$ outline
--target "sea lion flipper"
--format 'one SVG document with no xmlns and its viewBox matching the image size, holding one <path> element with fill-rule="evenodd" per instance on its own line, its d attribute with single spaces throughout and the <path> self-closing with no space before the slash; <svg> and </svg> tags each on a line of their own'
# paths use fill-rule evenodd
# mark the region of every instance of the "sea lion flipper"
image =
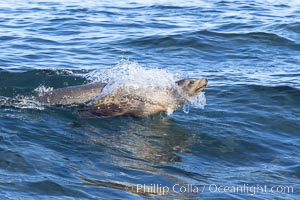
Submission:
<svg viewBox="0 0 300 200">
<path fill-rule="evenodd" d="M 77 110 L 76 113 L 76 115 L 80 118 L 97 118 L 97 116 L 90 111 L 92 110 L 83 110 L 85 111 L 81 110 Z"/>
<path fill-rule="evenodd" d="M 103 89 L 106 85 L 106 83 L 91 83 L 93 84 L 89 84 L 77 86 L 71 86 L 69 87 L 56 89 L 52 91 L 48 92 L 41 96 L 36 97 L 35 100 L 41 103 L 52 105 L 67 105 L 78 104 L 83 103 L 92 99 L 101 93 Z"/>
<path fill-rule="evenodd" d="M 103 109 L 99 108 L 86 104 L 81 104 L 78 108 L 77 106 L 76 112 L 77 116 L 81 118 L 106 118 L 114 116 L 118 116 L 119 113 L 117 112 L 114 113 L 114 112 L 107 109 Z"/>
</svg>

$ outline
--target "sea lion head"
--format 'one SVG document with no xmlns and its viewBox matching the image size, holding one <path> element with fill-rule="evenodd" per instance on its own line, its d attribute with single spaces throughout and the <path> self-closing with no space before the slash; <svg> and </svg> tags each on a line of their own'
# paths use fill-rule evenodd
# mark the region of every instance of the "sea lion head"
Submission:
<svg viewBox="0 0 300 200">
<path fill-rule="evenodd" d="M 184 79 L 177 81 L 176 82 L 179 87 L 180 88 L 186 93 L 187 93 L 188 96 L 192 97 L 196 95 L 203 90 L 207 86 L 208 80 L 206 79 L 188 78 L 189 79 Z"/>
</svg>

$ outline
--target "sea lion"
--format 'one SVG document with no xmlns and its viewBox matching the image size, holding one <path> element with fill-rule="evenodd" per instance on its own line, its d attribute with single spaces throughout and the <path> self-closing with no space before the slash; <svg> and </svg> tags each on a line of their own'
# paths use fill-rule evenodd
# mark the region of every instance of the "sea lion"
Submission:
<svg viewBox="0 0 300 200">
<path fill-rule="evenodd" d="M 69 105 L 76 104 L 81 105 L 79 111 L 80 116 L 85 117 L 112 117 L 126 115 L 136 117 L 145 117 L 160 112 L 172 111 L 183 105 L 205 88 L 208 82 L 207 79 L 200 79 L 190 78 L 181 80 L 175 82 L 174 87 L 170 88 L 158 87 L 140 88 L 136 88 L 124 85 L 119 87 L 108 93 L 102 92 L 106 84 L 102 83 L 91 84 L 87 85 L 70 87 L 54 90 L 36 99 L 37 101 L 51 105 Z"/>
<path fill-rule="evenodd" d="M 112 117 L 116 116 L 127 115 L 137 117 L 146 117 L 154 114 L 159 112 L 163 112 L 175 110 L 184 104 L 196 95 L 205 88 L 208 82 L 207 79 L 184 79 L 176 82 L 175 87 L 169 88 L 153 87 L 145 89 L 146 88 L 137 88 L 139 89 L 125 87 L 121 87 L 114 91 L 106 95 L 101 96 L 101 95 L 87 103 L 88 106 L 86 110 L 89 112 L 90 116 L 103 117 Z"/>
</svg>

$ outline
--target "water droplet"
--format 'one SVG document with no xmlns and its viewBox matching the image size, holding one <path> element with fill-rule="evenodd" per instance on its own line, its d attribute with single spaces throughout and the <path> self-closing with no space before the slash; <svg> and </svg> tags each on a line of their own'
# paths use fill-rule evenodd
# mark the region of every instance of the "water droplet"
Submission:
<svg viewBox="0 0 300 200">
<path fill-rule="evenodd" d="M 186 114 L 190 113 L 189 112 L 190 106 L 188 103 L 184 105 L 183 108 L 183 112 Z"/>
</svg>

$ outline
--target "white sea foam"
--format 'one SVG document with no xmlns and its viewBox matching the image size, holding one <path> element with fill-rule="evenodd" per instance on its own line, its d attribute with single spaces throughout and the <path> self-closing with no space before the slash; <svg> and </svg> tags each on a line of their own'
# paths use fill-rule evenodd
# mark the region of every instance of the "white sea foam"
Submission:
<svg viewBox="0 0 300 200">
<path fill-rule="evenodd" d="M 44 110 L 44 106 L 40 104 L 40 103 L 33 100 L 34 98 L 35 97 L 31 97 L 19 95 L 14 98 L 10 98 L 6 97 L 0 98 L 0 105 L 6 107 L 11 107 L 23 109 L 31 109 Z"/>
</svg>

